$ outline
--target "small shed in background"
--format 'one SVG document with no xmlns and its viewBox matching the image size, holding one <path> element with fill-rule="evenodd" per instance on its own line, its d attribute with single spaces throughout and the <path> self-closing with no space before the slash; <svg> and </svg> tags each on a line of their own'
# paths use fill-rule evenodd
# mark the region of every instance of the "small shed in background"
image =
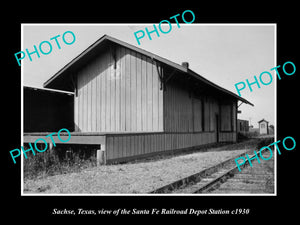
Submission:
<svg viewBox="0 0 300 225">
<path fill-rule="evenodd" d="M 263 119 L 259 121 L 258 120 L 259 128 L 259 134 L 269 134 L 268 124 L 269 122 L 264 119 Z"/>
</svg>

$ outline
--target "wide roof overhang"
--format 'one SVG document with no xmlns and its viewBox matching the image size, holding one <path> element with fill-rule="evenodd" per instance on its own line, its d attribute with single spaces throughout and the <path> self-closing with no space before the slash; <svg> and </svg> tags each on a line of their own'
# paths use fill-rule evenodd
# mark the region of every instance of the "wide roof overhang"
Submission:
<svg viewBox="0 0 300 225">
<path fill-rule="evenodd" d="M 228 90 L 227 90 L 208 80 L 202 76 L 191 70 L 178 64 L 157 55 L 132 45 L 107 35 L 104 35 L 80 54 L 72 60 L 61 69 L 43 84 L 44 88 L 56 89 L 66 91 L 74 91 L 74 75 L 76 71 L 84 65 L 91 59 L 102 51 L 113 45 L 119 45 L 127 48 L 149 57 L 153 60 L 162 64 L 170 67 L 177 71 L 186 74 L 188 78 L 189 76 L 193 77 L 209 86 L 214 89 L 215 89 L 247 104 L 254 106 L 252 103 Z"/>
</svg>

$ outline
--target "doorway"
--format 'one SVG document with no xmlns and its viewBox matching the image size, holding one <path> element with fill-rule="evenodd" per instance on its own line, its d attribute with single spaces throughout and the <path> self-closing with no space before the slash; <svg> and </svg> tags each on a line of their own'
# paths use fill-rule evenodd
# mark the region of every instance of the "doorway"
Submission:
<svg viewBox="0 0 300 225">
<path fill-rule="evenodd" d="M 215 114 L 215 133 L 216 137 L 215 135 L 216 139 L 216 142 L 219 142 L 219 118 L 218 114 Z"/>
</svg>

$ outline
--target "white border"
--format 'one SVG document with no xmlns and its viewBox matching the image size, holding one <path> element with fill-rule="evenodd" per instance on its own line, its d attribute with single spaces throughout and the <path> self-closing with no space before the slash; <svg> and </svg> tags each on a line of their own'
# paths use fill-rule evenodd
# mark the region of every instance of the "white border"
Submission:
<svg viewBox="0 0 300 225">
<path fill-rule="evenodd" d="M 274 104 L 275 108 L 274 113 L 274 129 L 275 127 L 274 134 L 274 140 L 276 143 L 277 139 L 277 77 L 275 80 L 274 86 L 275 84 L 274 91 Z M 277 196 L 277 151 L 275 151 L 275 145 L 274 148 L 274 164 L 275 171 L 274 178 L 274 195 Z M 278 66 L 277 65 L 277 24 L 275 24 L 274 29 L 274 50 L 274 63 L 275 63 L 274 67 Z M 276 77 L 275 75 L 274 77 Z"/>
<path fill-rule="evenodd" d="M 21 142 L 20 146 L 23 146 L 23 135 L 24 125 L 23 120 L 24 122 L 23 111 L 24 113 L 23 103 L 24 91 L 23 93 L 24 87 L 23 89 L 24 78 L 23 80 L 24 65 L 25 64 L 21 63 L 21 97 Z M 24 186 L 23 188 L 24 183 L 23 176 L 24 178 L 23 167 L 23 157 L 21 157 L 21 168 L 20 166 L 21 174 L 21 196 L 27 195 L 23 193 Z M 23 24 L 21 24 L 21 49 L 24 49 L 23 40 L 24 40 L 23 31 Z M 22 153 L 21 155 L 23 155 Z"/>
<path fill-rule="evenodd" d="M 21 196 L 151 196 L 186 196 L 195 196 L 193 197 L 206 196 L 277 196 L 277 153 L 274 149 L 274 167 L 275 171 L 274 176 L 274 193 L 270 194 L 265 193 L 263 194 L 238 194 L 240 193 L 232 194 L 170 194 L 122 194 L 124 193 L 116 194 L 53 194 L 49 194 L 23 193 L 24 186 L 23 173 L 23 157 L 21 157 Z M 277 23 L 228 23 L 224 24 L 214 23 L 213 24 L 207 23 L 194 23 L 192 24 L 179 24 L 182 26 L 193 26 L 197 25 L 204 26 L 274 26 L 274 68 L 277 64 Z M 39 24 L 33 23 L 21 23 L 21 49 L 24 49 L 23 40 L 23 28 L 25 25 L 36 26 L 42 26 L 40 25 L 49 26 L 77 26 L 81 25 L 92 26 L 102 25 L 109 26 L 115 26 L 146 25 L 154 25 L 147 23 L 136 23 L 120 24 L 116 23 L 112 24 L 106 24 L 72 23 L 68 24 L 44 23 Z M 24 64 L 21 64 L 21 146 L 23 143 L 23 108 L 23 78 Z M 275 78 L 274 98 L 275 104 L 275 118 L 274 125 L 275 129 L 274 134 L 275 141 L 277 141 L 277 80 Z"/>
</svg>

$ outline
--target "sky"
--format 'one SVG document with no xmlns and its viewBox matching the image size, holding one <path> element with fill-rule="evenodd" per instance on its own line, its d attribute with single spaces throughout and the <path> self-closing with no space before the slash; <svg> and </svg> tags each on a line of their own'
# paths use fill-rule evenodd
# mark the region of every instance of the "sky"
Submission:
<svg viewBox="0 0 300 225">
<path fill-rule="evenodd" d="M 238 109 L 242 111 L 237 118 L 249 120 L 251 125 L 258 128 L 258 121 L 264 118 L 275 126 L 275 97 L 276 77 L 275 72 L 269 70 L 276 66 L 276 29 L 274 24 L 181 24 L 179 29 L 175 23 L 169 33 L 165 34 L 161 33 L 159 38 L 155 33 L 151 33 L 152 41 L 145 35 L 139 46 L 133 33 L 140 30 L 145 31 L 146 26 L 150 32 L 153 28 L 153 24 L 29 24 L 22 24 L 21 52 L 26 49 L 30 52 L 34 51 L 34 45 L 38 47 L 41 42 L 48 41 L 52 44 L 52 52 L 47 55 L 40 54 L 40 58 L 35 54 L 31 55 L 32 61 L 26 56 L 22 61 L 22 85 L 42 88 L 44 82 L 51 77 L 74 58 L 105 34 L 153 53 L 176 63 L 189 62 L 189 68 L 205 78 L 238 95 L 234 84 L 242 81 L 246 83 L 246 79 L 253 83 L 255 75 L 259 80 L 259 75 L 264 71 L 270 72 L 273 76 L 272 84 L 266 85 L 260 84 L 261 88 L 252 85 L 253 90 L 251 93 L 248 87 L 241 91 L 242 97 L 253 103 L 254 107 L 243 103 Z M 71 31 L 75 34 L 76 40 L 72 45 L 66 45 L 61 38 L 66 31 Z M 55 40 L 49 39 L 60 34 L 58 39 L 61 49 L 58 49 Z M 48 52 L 47 44 L 43 44 L 43 51 Z M 66 35 L 66 40 L 71 41 L 70 35 Z M 269 79 L 267 76 L 262 79 L 267 83 Z M 162 27 L 163 30 L 168 30 L 168 27 Z"/>
</svg>

